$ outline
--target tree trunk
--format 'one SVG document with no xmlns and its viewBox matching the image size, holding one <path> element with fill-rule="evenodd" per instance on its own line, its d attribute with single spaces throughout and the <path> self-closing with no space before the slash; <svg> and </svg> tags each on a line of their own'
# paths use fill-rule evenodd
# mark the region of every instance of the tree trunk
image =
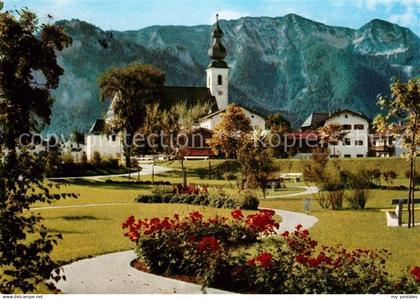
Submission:
<svg viewBox="0 0 420 299">
<path fill-rule="evenodd" d="M 411 214 L 412 225 L 413 229 L 415 226 L 415 204 L 414 206 L 415 198 L 415 192 L 416 182 L 416 178 L 414 175 L 413 179 L 412 188 L 412 193 L 411 210 Z M 415 163 L 416 157 L 414 157 L 413 160 L 413 167 L 415 173 Z"/>
<path fill-rule="evenodd" d="M 415 166 L 416 144 L 416 140 L 417 120 L 418 116 L 416 113 L 414 123 L 412 131 L 412 135 L 410 163 L 410 184 L 408 202 L 407 201 L 408 207 L 408 228 L 413 227 L 414 227 L 414 200 L 415 178 Z"/>
<path fill-rule="evenodd" d="M 414 170 L 413 164 L 414 166 L 414 160 L 412 156 L 410 158 L 410 176 L 409 193 L 407 202 L 408 206 L 408 228 L 412 227 L 411 226 L 411 211 L 412 193 L 413 188 L 414 174 Z"/>
<path fill-rule="evenodd" d="M 184 159 L 181 155 L 181 165 L 182 171 L 183 187 L 186 188 L 187 186 L 187 182 L 186 171 L 184 165 Z"/>
<path fill-rule="evenodd" d="M 209 178 L 211 181 L 212 177 L 212 171 L 211 162 L 209 159 L 208 163 L 209 161 Z"/>
<path fill-rule="evenodd" d="M 152 168 L 152 184 L 154 184 L 154 174 L 155 160 L 155 156 L 153 153 Z"/>
</svg>

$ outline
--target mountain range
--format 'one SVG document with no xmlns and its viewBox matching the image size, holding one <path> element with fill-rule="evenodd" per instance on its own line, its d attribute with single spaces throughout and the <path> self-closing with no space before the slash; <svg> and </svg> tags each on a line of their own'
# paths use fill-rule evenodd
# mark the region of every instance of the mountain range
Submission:
<svg viewBox="0 0 420 299">
<path fill-rule="evenodd" d="M 281 17 L 246 17 L 235 20 L 221 20 L 220 25 L 224 33 L 223 42 L 228 52 L 226 60 L 230 67 L 230 88 L 229 101 L 236 102 L 265 114 L 281 111 L 288 117 L 294 126 L 298 126 L 312 112 L 330 112 L 340 109 L 349 108 L 372 117 L 379 111 L 376 104 L 378 94 L 388 94 L 391 79 L 396 76 L 406 79 L 420 75 L 420 38 L 408 29 L 376 18 L 358 29 L 330 26 L 307 19 L 294 14 Z M 59 87 L 54 92 L 56 99 L 53 109 L 52 121 L 46 132 L 69 134 L 74 128 L 87 132 L 96 118 L 100 118 L 110 103 L 99 101 L 99 92 L 96 81 L 97 76 L 109 68 L 139 62 L 155 65 L 166 73 L 166 85 L 205 86 L 205 70 L 209 62 L 207 51 L 211 42 L 211 25 L 185 26 L 154 26 L 132 31 L 105 31 L 89 23 L 74 19 L 57 21 L 73 39 L 73 45 L 57 54 L 60 65 L 64 67 L 65 73 L 61 78 Z"/>
</svg>

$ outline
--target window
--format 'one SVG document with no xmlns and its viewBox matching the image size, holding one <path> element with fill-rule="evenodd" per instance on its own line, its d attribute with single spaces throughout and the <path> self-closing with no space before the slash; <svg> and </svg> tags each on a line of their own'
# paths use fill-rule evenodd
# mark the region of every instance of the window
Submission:
<svg viewBox="0 0 420 299">
<path fill-rule="evenodd" d="M 343 141 L 343 145 L 349 146 L 350 144 L 351 146 L 351 142 L 350 138 L 345 138 Z"/>
<path fill-rule="evenodd" d="M 364 125 L 362 124 L 355 124 L 354 127 L 355 130 L 363 130 L 364 129 Z"/>
<path fill-rule="evenodd" d="M 344 124 L 343 126 L 343 130 L 351 130 L 351 125 L 349 124 Z"/>
<path fill-rule="evenodd" d="M 347 158 L 351 158 L 351 154 L 345 154 L 344 157 Z"/>
<path fill-rule="evenodd" d="M 348 114 L 346 114 L 343 116 L 347 119 L 348 118 Z"/>
<path fill-rule="evenodd" d="M 222 85 L 222 75 L 218 75 L 217 79 L 218 83 L 218 85 Z"/>
<path fill-rule="evenodd" d="M 112 135 L 111 137 L 113 142 L 117 141 L 116 140 L 116 135 Z"/>
<path fill-rule="evenodd" d="M 355 143 L 356 146 L 363 146 L 363 140 L 356 140 Z"/>
<path fill-rule="evenodd" d="M 359 158 L 363 158 L 365 156 L 362 154 L 357 154 L 358 159 Z"/>
<path fill-rule="evenodd" d="M 251 115 L 251 118 L 254 118 L 254 115 Z"/>
</svg>

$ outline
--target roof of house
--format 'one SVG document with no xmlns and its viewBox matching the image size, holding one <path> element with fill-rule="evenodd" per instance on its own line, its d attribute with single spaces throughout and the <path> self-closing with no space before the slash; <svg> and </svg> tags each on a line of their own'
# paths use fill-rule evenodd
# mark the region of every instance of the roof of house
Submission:
<svg viewBox="0 0 420 299">
<path fill-rule="evenodd" d="M 322 126 L 327 118 L 329 117 L 330 113 L 318 112 L 314 112 L 307 118 L 301 126 L 301 128 L 316 128 Z"/>
<path fill-rule="evenodd" d="M 226 111 L 226 109 L 222 109 L 222 110 L 213 111 L 210 113 L 206 115 L 201 118 L 202 119 L 210 118 L 220 113 L 225 113 Z M 243 105 L 238 104 L 240 107 L 244 109 L 265 119 L 266 119 L 266 117 L 260 113 L 247 107 L 241 106 Z"/>
<path fill-rule="evenodd" d="M 106 125 L 104 119 L 97 119 L 93 125 L 89 132 L 89 134 L 99 134 L 105 132 L 105 129 Z"/>
<path fill-rule="evenodd" d="M 292 138 L 308 140 L 317 140 L 319 137 L 319 133 L 316 131 L 305 131 L 301 132 L 299 131 L 295 131 L 287 134 L 288 139 L 289 138 Z"/>
<path fill-rule="evenodd" d="M 185 151 L 184 156 L 213 156 L 215 155 L 211 148 L 187 148 Z"/>
<path fill-rule="evenodd" d="M 302 129 L 306 129 L 308 128 L 315 129 L 320 127 L 324 125 L 325 121 L 343 113 L 353 114 L 362 118 L 369 122 L 370 122 L 370 119 L 364 114 L 360 112 L 356 112 L 349 109 L 341 109 L 343 110 L 338 110 L 332 113 L 324 112 L 315 112 L 310 115 L 304 122 L 301 126 Z"/>
<path fill-rule="evenodd" d="M 170 105 L 172 105 L 177 102 L 185 101 L 189 107 L 200 102 L 209 102 L 210 106 L 211 112 L 216 112 L 218 109 L 217 102 L 215 97 L 211 95 L 210 90 L 206 87 L 194 87 L 172 86 L 163 86 L 158 90 L 161 96 L 161 100 Z"/>
</svg>

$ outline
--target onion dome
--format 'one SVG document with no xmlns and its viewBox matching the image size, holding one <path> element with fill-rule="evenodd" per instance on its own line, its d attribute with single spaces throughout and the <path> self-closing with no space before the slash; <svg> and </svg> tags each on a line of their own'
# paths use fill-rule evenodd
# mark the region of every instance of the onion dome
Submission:
<svg viewBox="0 0 420 299">
<path fill-rule="evenodd" d="M 208 49 L 208 54 L 212 61 L 209 66 L 209 67 L 213 67 L 226 68 L 228 67 L 224 59 L 226 57 L 227 53 L 226 49 L 223 45 L 221 41 L 221 37 L 222 38 L 224 34 L 220 27 L 218 17 L 218 15 L 216 15 L 216 19 L 217 19 L 216 23 L 213 27 L 212 35 L 213 39 L 213 41 L 212 46 Z"/>
</svg>

